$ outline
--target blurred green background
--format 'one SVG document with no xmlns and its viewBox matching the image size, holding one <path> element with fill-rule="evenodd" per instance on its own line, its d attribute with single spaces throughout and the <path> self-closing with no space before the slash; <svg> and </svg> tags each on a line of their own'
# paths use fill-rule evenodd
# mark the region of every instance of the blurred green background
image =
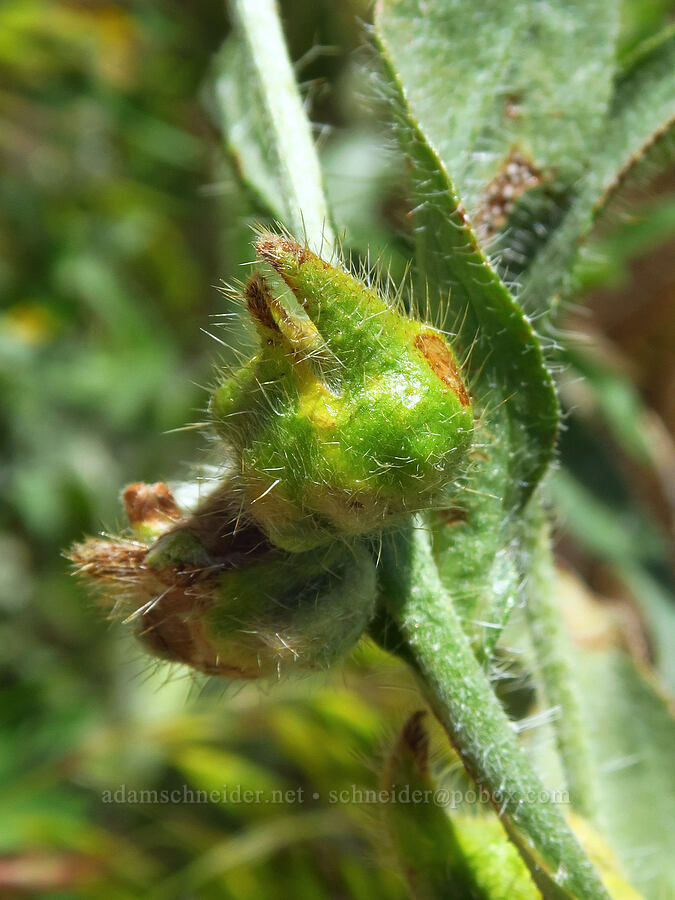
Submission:
<svg viewBox="0 0 675 900">
<path fill-rule="evenodd" d="M 0 6 L 0 662 L 0 897 L 405 898 L 371 804 L 329 801 L 329 791 L 377 786 L 383 759 L 406 715 L 424 705 L 404 668 L 365 644 L 339 670 L 278 685 L 229 685 L 151 663 L 122 627 L 106 622 L 71 572 L 61 552 L 82 535 L 121 527 L 119 488 L 130 481 L 183 479 L 207 444 L 202 432 L 176 429 L 201 420 L 214 364 L 225 352 L 199 329 L 207 329 L 236 346 L 242 335 L 219 324 L 229 308 L 217 285 L 238 278 L 251 255 L 249 226 L 262 216 L 240 187 L 219 131 L 217 105 L 210 89 L 215 55 L 229 28 L 224 6 L 204 0 L 112 3 L 5 0 Z M 673 549 L 675 394 L 675 206 L 672 174 L 615 209 L 578 272 L 588 296 L 561 324 L 567 365 L 561 392 L 570 414 L 561 444 L 563 464 L 552 486 L 561 510 L 559 560 L 585 582 L 603 616 L 610 612 L 622 647 L 672 685 L 675 681 L 670 564 Z M 281 4 L 291 52 L 317 128 L 328 192 L 345 244 L 357 257 L 380 251 L 400 273 L 406 254 L 404 178 L 378 107 L 367 40 L 368 2 L 289 2 Z M 229 787 L 305 792 L 286 803 L 150 802 L 133 791 L 225 790 Z M 625 4 L 623 54 L 666 21 L 670 4 L 647 1 Z M 441 778 L 455 778 L 456 762 L 435 735 L 435 768 Z M 529 693 L 518 683 L 510 698 L 528 712 Z"/>
</svg>

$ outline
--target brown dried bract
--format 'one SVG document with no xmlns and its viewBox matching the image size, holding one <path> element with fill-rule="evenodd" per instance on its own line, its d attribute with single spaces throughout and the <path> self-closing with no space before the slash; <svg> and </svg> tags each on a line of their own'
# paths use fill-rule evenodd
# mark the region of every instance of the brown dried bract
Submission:
<svg viewBox="0 0 675 900">
<path fill-rule="evenodd" d="M 256 250 L 260 256 L 276 268 L 279 266 L 281 255 L 288 254 L 295 258 L 299 265 L 301 265 L 314 256 L 309 250 L 290 238 L 281 235 L 265 232 L 256 243 Z"/>
<path fill-rule="evenodd" d="M 255 673 L 246 673 L 238 667 L 226 664 L 219 656 L 217 651 L 206 635 L 202 624 L 211 605 L 211 600 L 187 587 L 179 585 L 161 595 L 159 602 L 142 615 L 138 635 L 157 656 L 170 661 L 186 664 L 206 674 L 234 677 L 254 677 Z"/>
<path fill-rule="evenodd" d="M 122 497 L 129 522 L 132 526 L 144 524 L 172 522 L 180 518 L 181 513 L 167 485 L 162 482 L 151 484 L 136 482 L 129 485 L 123 490 Z"/>
<path fill-rule="evenodd" d="M 427 772 L 428 768 L 429 746 L 429 736 L 424 724 L 426 710 L 418 710 L 412 714 L 406 722 L 401 733 L 400 744 L 401 748 L 410 752 L 415 762 L 418 771 L 423 774 Z"/>
<path fill-rule="evenodd" d="M 126 622 L 135 619 L 138 624 L 137 634 L 155 654 L 166 660 L 187 664 L 201 672 L 240 678 L 256 677 L 256 671 L 247 672 L 222 660 L 205 633 L 204 624 L 213 601 L 208 588 L 208 575 L 196 568 L 168 566 L 158 570 L 148 568 L 144 563 L 149 548 L 142 544 L 119 540 L 90 539 L 73 547 L 69 557 L 77 567 L 77 574 L 84 576 L 98 587 L 101 601 L 118 615 L 122 609 L 130 612 Z M 123 607 L 116 607 L 121 600 Z"/>
<path fill-rule="evenodd" d="M 262 275 L 257 273 L 252 275 L 246 285 L 244 294 L 246 301 L 248 311 L 254 319 L 267 328 L 274 331 L 279 331 L 271 311 L 272 296 Z"/>
<path fill-rule="evenodd" d="M 462 405 L 466 407 L 470 405 L 470 399 L 455 362 L 446 344 L 440 336 L 431 332 L 421 332 L 415 340 L 415 346 L 425 357 L 435 375 L 456 393 Z"/>
<path fill-rule="evenodd" d="M 96 539 L 89 539 L 73 546 L 67 555 L 77 568 L 77 573 L 100 582 L 122 583 L 134 581 L 147 552 L 147 546 L 132 541 Z"/>
</svg>

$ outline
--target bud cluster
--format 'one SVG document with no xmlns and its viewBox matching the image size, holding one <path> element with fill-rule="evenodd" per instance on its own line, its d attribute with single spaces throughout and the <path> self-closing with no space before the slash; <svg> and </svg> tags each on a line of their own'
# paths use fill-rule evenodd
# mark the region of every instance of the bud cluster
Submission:
<svg viewBox="0 0 675 900">
<path fill-rule="evenodd" d="M 72 548 L 70 555 L 78 570 L 96 586 L 105 604 L 126 622 L 135 624 L 137 635 L 151 653 L 169 661 L 187 664 L 198 671 L 242 679 L 282 674 L 292 668 L 308 670 L 324 668 L 355 646 L 373 614 L 375 587 L 374 564 L 365 546 L 340 543 L 293 555 L 272 546 L 254 525 L 237 530 L 231 511 L 211 502 L 194 515 L 181 515 L 167 486 L 135 484 L 124 490 L 125 507 L 136 539 L 88 539 Z"/>
<path fill-rule="evenodd" d="M 166 485 L 130 484 L 123 496 L 133 538 L 89 539 L 71 549 L 71 557 L 81 573 L 98 586 L 109 607 L 137 626 L 137 635 L 154 654 L 210 674 L 247 678 L 279 674 L 291 667 L 314 669 L 326 666 L 356 644 L 374 614 L 375 577 L 368 536 L 403 519 L 408 513 L 444 502 L 444 493 L 461 471 L 472 436 L 474 414 L 455 359 L 443 334 L 387 305 L 377 291 L 310 252 L 288 236 L 263 231 L 255 244 L 266 271 L 253 273 L 243 293 L 259 337 L 259 350 L 247 364 L 227 375 L 214 390 L 209 414 L 231 464 L 223 481 L 192 511 L 181 510 Z"/>
</svg>

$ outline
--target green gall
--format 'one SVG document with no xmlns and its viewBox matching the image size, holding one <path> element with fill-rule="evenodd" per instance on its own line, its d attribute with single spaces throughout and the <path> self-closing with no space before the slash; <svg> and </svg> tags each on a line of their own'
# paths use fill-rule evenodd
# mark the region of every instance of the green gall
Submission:
<svg viewBox="0 0 675 900">
<path fill-rule="evenodd" d="M 255 525 L 238 528 L 230 507 L 219 500 L 208 500 L 192 515 L 184 515 L 161 532 L 154 542 L 119 538 L 86 540 L 72 548 L 70 555 L 81 574 L 94 584 L 114 615 L 135 626 L 138 637 L 153 654 L 170 661 L 186 664 L 201 672 L 245 679 L 280 675 L 290 671 L 324 669 L 356 645 L 373 615 L 375 592 L 374 564 L 366 547 L 342 543 L 293 555 L 271 545 Z M 134 517 L 134 534 L 155 524 L 157 509 L 171 496 L 165 485 L 132 485 L 123 496 L 143 500 L 126 505 Z"/>
<path fill-rule="evenodd" d="M 259 334 L 260 348 L 255 357 L 219 385 L 212 396 L 209 413 L 236 463 L 236 484 L 244 511 L 276 545 L 297 553 L 339 537 L 366 534 L 397 522 L 405 514 L 445 503 L 444 495 L 463 469 L 473 432 L 473 408 L 452 351 L 443 333 L 394 309 L 373 290 L 342 269 L 329 264 L 287 236 L 263 232 L 256 242 L 257 255 L 273 269 L 269 279 L 255 273 L 245 288 L 245 300 Z"/>
</svg>

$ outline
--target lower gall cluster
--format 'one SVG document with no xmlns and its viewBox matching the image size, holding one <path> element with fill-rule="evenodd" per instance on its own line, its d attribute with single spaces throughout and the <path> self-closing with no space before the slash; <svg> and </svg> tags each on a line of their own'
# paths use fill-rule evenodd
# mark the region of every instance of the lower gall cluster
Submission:
<svg viewBox="0 0 675 900">
<path fill-rule="evenodd" d="M 243 291 L 260 340 L 257 355 L 215 387 L 209 413 L 231 465 L 224 480 L 192 510 L 180 508 L 166 485 L 132 484 L 122 493 L 131 531 L 126 537 L 87 539 L 69 551 L 79 573 L 93 583 L 110 613 L 135 626 L 137 635 L 152 654 L 207 673 L 239 678 L 276 676 L 292 669 L 322 669 L 354 647 L 374 614 L 376 587 L 369 537 L 415 511 L 447 504 L 446 491 L 462 470 L 474 430 L 472 406 L 450 346 L 440 332 L 391 308 L 375 291 L 286 236 L 263 231 L 255 244 L 266 271 L 253 274 Z"/>
<path fill-rule="evenodd" d="M 69 554 L 79 573 L 91 583 L 111 616 L 132 625 L 146 650 L 160 659 L 185 664 L 202 673 L 238 679 L 277 677 L 293 669 L 308 670 L 324 669 L 355 646 L 373 616 L 375 599 L 375 566 L 365 544 L 341 542 L 292 555 L 272 545 L 255 525 L 237 525 L 233 507 L 228 507 L 221 498 L 210 498 L 193 513 L 180 509 L 166 485 L 135 483 L 124 489 L 123 497 L 131 533 L 123 538 L 90 538 L 72 547 Z"/>
</svg>

